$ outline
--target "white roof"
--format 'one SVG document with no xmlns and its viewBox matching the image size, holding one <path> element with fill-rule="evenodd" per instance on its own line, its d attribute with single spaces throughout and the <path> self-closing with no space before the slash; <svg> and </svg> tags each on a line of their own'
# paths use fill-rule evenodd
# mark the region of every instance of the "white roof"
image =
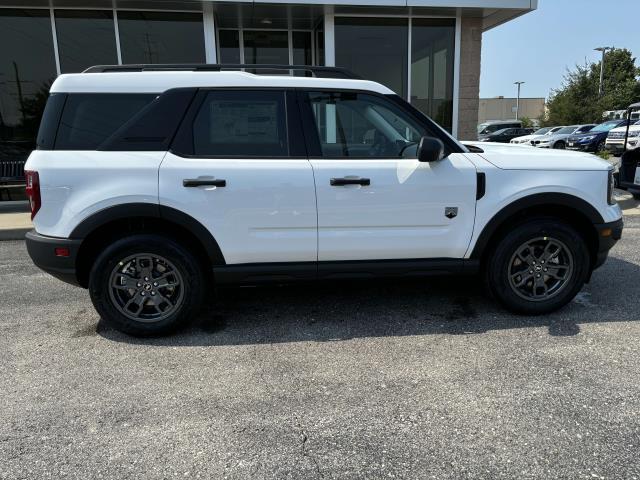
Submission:
<svg viewBox="0 0 640 480">
<path fill-rule="evenodd" d="M 172 88 L 191 87 L 285 87 L 326 88 L 364 90 L 376 92 L 382 94 L 394 94 L 392 90 L 378 83 L 364 80 L 308 77 L 299 77 L 283 75 L 257 75 L 240 71 L 224 71 L 220 72 L 202 71 L 143 71 L 141 72 L 117 72 L 66 74 L 61 75 L 55 80 L 50 89 L 51 93 L 160 93 Z"/>
</svg>

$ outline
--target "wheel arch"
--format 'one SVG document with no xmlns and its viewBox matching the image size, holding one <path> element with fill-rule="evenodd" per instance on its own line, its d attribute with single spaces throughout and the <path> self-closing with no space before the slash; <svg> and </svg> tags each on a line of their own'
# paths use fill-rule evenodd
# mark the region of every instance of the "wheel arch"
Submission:
<svg viewBox="0 0 640 480">
<path fill-rule="evenodd" d="M 78 281 L 82 287 L 87 287 L 89 274 L 93 261 L 102 249 L 111 242 L 128 235 L 138 233 L 154 233 L 172 237 L 194 249 L 196 255 L 210 266 L 226 264 L 225 259 L 216 240 L 206 227 L 188 214 L 168 206 L 146 203 L 131 203 L 110 207 L 95 213 L 78 224 L 70 234 L 70 238 L 82 240 L 76 260 L 76 272 Z M 206 273 L 210 274 L 210 267 Z"/>
<path fill-rule="evenodd" d="M 592 260 L 592 267 L 594 263 L 598 246 L 598 234 L 594 225 L 604 223 L 603 217 L 593 206 L 584 200 L 574 195 L 561 193 L 538 193 L 518 199 L 504 207 L 490 219 L 483 228 L 474 245 L 470 258 L 483 261 L 503 232 L 515 223 L 535 215 L 560 218 L 575 227 L 586 239 Z"/>
</svg>

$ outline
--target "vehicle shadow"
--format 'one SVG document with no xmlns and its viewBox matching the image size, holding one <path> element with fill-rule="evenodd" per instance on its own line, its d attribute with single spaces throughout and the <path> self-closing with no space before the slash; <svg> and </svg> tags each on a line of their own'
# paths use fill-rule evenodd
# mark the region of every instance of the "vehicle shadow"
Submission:
<svg viewBox="0 0 640 480">
<path fill-rule="evenodd" d="M 534 317 L 512 315 L 484 294 L 480 279 L 475 277 L 435 278 L 407 281 L 316 283 L 292 286 L 223 289 L 188 329 L 167 337 L 147 338 L 131 337 L 111 329 L 101 320 L 95 329 L 103 338 L 113 341 L 154 346 L 218 346 L 310 341 L 329 342 L 371 337 L 430 335 L 464 335 L 481 334 L 493 330 L 547 327 L 551 336 L 572 336 L 580 333 L 580 324 L 611 322 L 629 320 L 629 312 L 640 311 L 632 302 L 637 301 L 637 280 L 640 276 L 640 266 L 613 257 L 595 273 L 590 284 L 567 306 L 553 314 Z"/>
</svg>

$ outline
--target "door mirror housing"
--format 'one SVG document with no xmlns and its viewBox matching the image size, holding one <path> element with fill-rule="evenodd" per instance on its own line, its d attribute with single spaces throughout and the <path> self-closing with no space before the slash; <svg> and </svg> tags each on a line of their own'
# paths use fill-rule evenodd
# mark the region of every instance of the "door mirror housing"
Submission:
<svg viewBox="0 0 640 480">
<path fill-rule="evenodd" d="M 444 156 L 444 145 L 442 141 L 433 137 L 423 136 L 420 141 L 417 152 L 417 157 L 420 162 L 433 162 L 441 160 Z"/>
</svg>

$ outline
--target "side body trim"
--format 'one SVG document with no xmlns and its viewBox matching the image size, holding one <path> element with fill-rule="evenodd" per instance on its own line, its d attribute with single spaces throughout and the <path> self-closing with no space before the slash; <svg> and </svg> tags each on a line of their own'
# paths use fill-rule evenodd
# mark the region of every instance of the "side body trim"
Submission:
<svg viewBox="0 0 640 480">
<path fill-rule="evenodd" d="M 267 283 L 291 283 L 299 281 L 326 280 L 342 280 L 376 278 L 405 278 L 449 275 L 470 274 L 477 273 L 480 261 L 472 260 L 445 258 L 435 258 L 433 259 L 405 259 L 362 261 L 297 262 L 293 263 L 263 263 L 214 266 L 213 270 L 216 284 L 227 285 L 251 285 Z"/>
</svg>

